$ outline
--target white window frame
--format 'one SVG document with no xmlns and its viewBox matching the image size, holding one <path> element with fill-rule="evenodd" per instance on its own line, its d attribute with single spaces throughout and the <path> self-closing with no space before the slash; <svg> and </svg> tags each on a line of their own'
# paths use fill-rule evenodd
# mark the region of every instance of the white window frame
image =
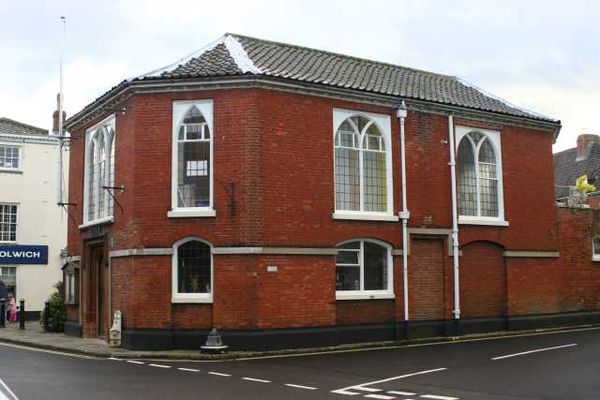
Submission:
<svg viewBox="0 0 600 400">
<path fill-rule="evenodd" d="M 2 240 L 0 237 L 0 243 L 9 243 L 13 244 L 19 242 L 20 230 L 20 205 L 19 203 L 9 202 L 1 202 L 0 205 L 15 206 L 16 206 L 16 218 L 15 235 L 15 239 L 14 241 L 8 240 Z"/>
<path fill-rule="evenodd" d="M 105 173 L 105 180 L 110 181 L 111 175 L 114 180 L 115 172 L 115 160 L 111 158 L 112 149 L 116 144 L 116 115 L 112 114 L 92 127 L 87 129 L 85 135 L 84 170 L 83 212 L 83 224 L 78 227 L 83 228 L 99 224 L 113 222 L 114 216 L 114 207 L 110 205 L 113 201 L 110 195 L 106 194 L 104 207 L 106 214 L 105 216 L 91 219 L 89 217 L 89 191 L 91 190 L 89 180 L 90 156 L 90 145 L 97 130 L 102 127 L 110 128 L 111 132 L 110 139 L 105 138 L 107 147 L 106 152 L 107 158 L 104 163 Z M 99 198 L 96 201 L 96 207 L 99 207 Z M 102 191 L 101 187 L 106 185 L 107 181 L 99 186 Z M 99 197 L 100 191 L 95 195 Z"/>
<path fill-rule="evenodd" d="M 213 303 L 214 285 L 214 263 L 213 248 L 212 244 L 198 237 L 186 237 L 181 239 L 173 244 L 172 265 L 172 271 L 171 278 L 172 280 L 171 303 Z M 191 241 L 198 241 L 208 246 L 209 246 L 211 254 L 210 268 L 211 280 L 211 289 L 210 293 L 178 293 L 178 248 L 182 245 Z"/>
<path fill-rule="evenodd" d="M 22 167 L 23 159 L 23 146 L 17 145 L 12 144 L 0 143 L 0 147 L 10 148 L 14 148 L 18 149 L 18 166 L 15 168 L 0 167 L 0 172 L 22 172 L 23 170 L 23 165 Z"/>
<path fill-rule="evenodd" d="M 170 218 L 201 217 L 212 217 L 216 216 L 216 212 L 214 208 L 214 141 L 215 133 L 213 127 L 213 100 L 196 100 L 174 101 L 172 115 L 172 163 L 171 198 L 171 210 L 166 214 Z M 195 106 L 202 113 L 207 123 L 210 135 L 210 145 L 209 206 L 205 207 L 178 207 L 178 151 L 179 129 L 185 117 L 190 109 Z"/>
<path fill-rule="evenodd" d="M 594 243 L 595 239 L 600 239 L 600 235 L 597 235 L 592 238 L 592 261 L 599 262 L 600 262 L 600 251 L 597 253 L 596 254 Z"/>
<path fill-rule="evenodd" d="M 359 261 L 360 275 L 361 279 L 360 283 L 361 289 L 357 290 L 346 290 L 340 291 L 336 290 L 336 300 L 358 300 L 381 299 L 394 299 L 394 276 L 393 272 L 394 268 L 392 252 L 392 247 L 385 242 L 376 239 L 356 238 L 339 243 L 336 247 L 338 248 L 343 245 L 355 242 L 360 242 Z M 387 288 L 383 290 L 364 290 L 364 262 L 364 242 L 368 242 L 376 244 L 385 248 L 387 252 Z M 336 274 L 338 264 L 335 262 Z"/>
<path fill-rule="evenodd" d="M 333 219 L 363 220 L 390 221 L 398 221 L 398 217 L 394 215 L 393 188 L 393 172 L 392 161 L 393 155 L 391 133 L 391 119 L 390 115 L 372 113 L 353 110 L 339 109 L 333 108 L 333 133 L 332 137 L 333 163 L 334 197 L 334 208 Z M 354 116 L 360 116 L 373 121 L 379 130 L 384 140 L 386 151 L 386 178 L 387 200 L 387 211 L 383 212 L 338 210 L 335 195 L 335 138 L 337 131 L 342 123 L 347 119 Z M 361 207 L 363 207 L 364 201 L 363 175 L 362 148 L 359 157 L 360 189 Z M 360 136 L 361 148 L 363 136 Z"/>
<path fill-rule="evenodd" d="M 493 147 L 496 159 L 498 190 L 498 217 L 480 216 L 472 216 L 460 215 L 460 208 L 459 211 L 458 223 L 466 225 L 479 225 L 502 226 L 509 226 L 509 222 L 505 220 L 504 207 L 503 174 L 501 140 L 501 132 L 492 130 L 476 128 L 464 126 L 456 126 L 455 154 L 458 154 L 458 148 L 463 138 L 468 134 L 473 132 L 477 132 L 483 135 L 489 140 Z M 477 166 L 478 159 L 474 159 L 475 164 L 477 191 L 477 200 L 478 204 L 477 211 L 479 215 L 481 212 L 479 205 L 479 170 Z M 475 152 L 473 157 L 478 158 Z"/>
</svg>

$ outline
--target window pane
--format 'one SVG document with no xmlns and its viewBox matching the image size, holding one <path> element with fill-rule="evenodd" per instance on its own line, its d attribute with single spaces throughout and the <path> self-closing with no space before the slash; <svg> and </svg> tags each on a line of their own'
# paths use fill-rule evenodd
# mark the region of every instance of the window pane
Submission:
<svg viewBox="0 0 600 400">
<path fill-rule="evenodd" d="M 360 290 L 360 268 L 351 266 L 337 266 L 336 269 L 336 290 L 340 291 L 353 290 Z"/>
<path fill-rule="evenodd" d="M 600 255 L 600 236 L 598 236 L 594 238 L 593 243 L 593 254 L 596 255 Z"/>
<path fill-rule="evenodd" d="M 336 210 L 347 210 L 356 211 L 360 210 L 360 192 L 359 151 L 354 149 L 342 148 L 335 148 L 335 188 Z"/>
<path fill-rule="evenodd" d="M 359 250 L 342 250 L 340 249 L 337 255 L 335 260 L 336 264 L 352 264 L 359 265 Z"/>
<path fill-rule="evenodd" d="M 0 146 L 0 168 L 11 169 L 19 169 L 19 148 L 15 146 Z"/>
<path fill-rule="evenodd" d="M 180 142 L 178 146 L 178 158 L 179 162 L 178 173 L 178 207 L 208 207 L 210 203 L 210 142 L 206 141 L 196 141 L 194 142 Z"/>
<path fill-rule="evenodd" d="M 364 288 L 366 290 L 383 290 L 387 289 L 388 285 L 387 279 L 388 257 L 387 258 L 388 251 L 386 248 L 377 244 L 369 242 L 364 242 L 364 275 L 365 279 Z"/>
<path fill-rule="evenodd" d="M 178 293 L 211 293 L 211 252 L 209 246 L 199 241 L 190 241 L 178 247 L 177 253 L 178 269 Z"/>
<path fill-rule="evenodd" d="M 484 216 L 494 217 L 498 217 L 498 181 L 489 179 L 480 179 L 480 193 L 481 197 L 480 199 L 481 215 Z"/>
<path fill-rule="evenodd" d="M 473 149 L 471 143 L 467 137 L 464 137 L 461 141 L 458 150 L 457 159 L 458 157 L 458 177 L 459 203 L 460 215 L 473 216 L 477 216 L 477 187 L 474 157 Z"/>
<path fill-rule="evenodd" d="M 383 212 L 387 211 L 387 191 L 386 168 L 386 154 L 381 152 L 363 151 L 364 187 L 364 211 L 370 211 Z"/>
<path fill-rule="evenodd" d="M 479 150 L 479 162 L 496 164 L 496 160 L 494 148 L 493 147 L 488 139 L 484 139 L 486 140 L 481 144 L 481 146 Z"/>
<path fill-rule="evenodd" d="M 17 219 L 17 206 L 8 204 L 0 204 L 0 241 L 16 241 Z"/>
</svg>

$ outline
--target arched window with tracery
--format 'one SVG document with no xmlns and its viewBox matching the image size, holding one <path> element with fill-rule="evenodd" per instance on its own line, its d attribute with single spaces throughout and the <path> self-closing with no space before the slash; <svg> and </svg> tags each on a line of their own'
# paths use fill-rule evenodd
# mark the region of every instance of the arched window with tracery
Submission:
<svg viewBox="0 0 600 400">
<path fill-rule="evenodd" d="M 457 154 L 459 212 L 461 217 L 465 218 L 496 219 L 503 219 L 502 178 L 499 136 L 497 132 L 473 130 L 460 134 Z"/>
<path fill-rule="evenodd" d="M 112 217 L 114 206 L 112 197 L 108 195 L 106 187 L 114 187 L 114 156 L 115 124 L 114 117 L 110 117 L 99 124 L 93 127 L 86 132 L 86 158 L 84 187 L 85 193 L 85 222 L 88 223 L 106 219 Z"/>
<path fill-rule="evenodd" d="M 384 128 L 373 119 L 362 115 L 350 115 L 341 122 L 337 128 L 334 137 L 334 152 L 335 164 L 334 168 L 335 192 L 335 206 L 336 212 L 348 213 L 373 213 L 386 214 L 391 213 L 391 166 L 389 138 L 389 124 Z M 387 120 L 383 117 L 384 126 Z"/>
</svg>

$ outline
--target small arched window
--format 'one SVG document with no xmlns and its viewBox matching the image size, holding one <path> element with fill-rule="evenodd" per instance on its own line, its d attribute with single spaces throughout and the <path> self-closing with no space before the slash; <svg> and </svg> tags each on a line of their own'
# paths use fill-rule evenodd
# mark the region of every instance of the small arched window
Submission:
<svg viewBox="0 0 600 400">
<path fill-rule="evenodd" d="M 389 141 L 389 133 L 378 125 L 374 119 L 359 115 L 351 115 L 343 120 L 336 129 L 334 137 L 335 163 L 335 202 L 336 212 L 391 213 L 391 168 L 388 139 Z"/>
<path fill-rule="evenodd" d="M 338 253 L 335 259 L 336 265 L 336 295 L 337 299 L 367 297 L 379 295 L 393 295 L 393 267 L 390 246 L 374 240 L 358 240 L 341 244 L 337 247 Z"/>
<path fill-rule="evenodd" d="M 592 245 L 592 260 L 595 261 L 600 261 L 600 235 L 598 235 L 593 238 Z"/>
<path fill-rule="evenodd" d="M 172 280 L 172 302 L 212 302 L 212 286 L 213 282 L 212 273 L 212 250 L 210 245 L 203 241 L 195 238 L 188 238 L 175 243 L 173 251 Z"/>
<path fill-rule="evenodd" d="M 469 131 L 460 138 L 457 152 L 459 209 L 461 217 L 471 217 L 487 219 L 491 218 L 496 219 L 503 218 L 501 167 L 499 147 L 499 137 L 496 132 Z"/>
<path fill-rule="evenodd" d="M 86 222 L 92 222 L 106 218 L 111 217 L 113 213 L 113 201 L 104 187 L 114 187 L 114 146 L 115 135 L 114 126 L 114 117 L 111 117 L 87 131 L 86 136 L 87 149 L 86 162 L 85 195 Z"/>
</svg>

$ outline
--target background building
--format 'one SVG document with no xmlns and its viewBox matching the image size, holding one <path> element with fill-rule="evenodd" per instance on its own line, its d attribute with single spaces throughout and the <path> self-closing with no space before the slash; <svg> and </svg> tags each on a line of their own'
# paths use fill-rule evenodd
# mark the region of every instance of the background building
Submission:
<svg viewBox="0 0 600 400">
<path fill-rule="evenodd" d="M 58 173 L 59 140 L 43 129 L 5 118 L 0 118 L 0 260 L 1 278 L 9 287 L 9 291 L 18 299 L 25 299 L 27 311 L 37 315 L 43 308 L 47 298 L 54 291 L 53 286 L 62 279 L 61 266 L 61 252 L 66 246 L 67 213 L 57 205 L 59 180 Z M 68 165 L 68 147 L 65 147 L 62 154 L 64 165 Z M 65 189 L 67 181 L 63 178 L 62 184 Z"/>
</svg>

